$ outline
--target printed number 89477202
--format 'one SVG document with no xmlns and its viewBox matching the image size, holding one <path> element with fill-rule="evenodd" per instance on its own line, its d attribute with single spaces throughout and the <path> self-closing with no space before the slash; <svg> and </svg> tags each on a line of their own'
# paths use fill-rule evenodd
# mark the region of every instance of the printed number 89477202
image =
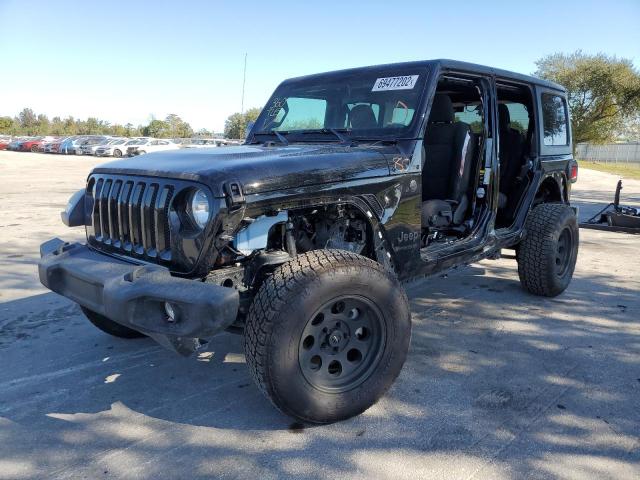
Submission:
<svg viewBox="0 0 640 480">
<path fill-rule="evenodd" d="M 378 91 L 393 90 L 402 90 L 413 89 L 420 75 L 409 75 L 407 76 L 385 77 L 381 78 L 377 78 L 372 89 L 372 92 Z"/>
</svg>

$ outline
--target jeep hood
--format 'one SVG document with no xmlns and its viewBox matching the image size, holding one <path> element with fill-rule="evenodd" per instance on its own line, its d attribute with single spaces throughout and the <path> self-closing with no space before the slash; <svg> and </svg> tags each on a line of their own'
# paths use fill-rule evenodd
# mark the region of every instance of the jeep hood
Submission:
<svg viewBox="0 0 640 480">
<path fill-rule="evenodd" d="M 338 145 L 296 145 L 274 147 L 251 145 L 175 150 L 153 153 L 142 156 L 113 161 L 95 168 L 94 173 L 122 174 L 163 177 L 197 181 L 209 185 L 215 196 L 223 196 L 223 184 L 230 180 L 240 181 L 247 195 L 290 188 L 389 175 L 389 167 L 386 158 L 376 147 L 354 147 Z"/>
</svg>

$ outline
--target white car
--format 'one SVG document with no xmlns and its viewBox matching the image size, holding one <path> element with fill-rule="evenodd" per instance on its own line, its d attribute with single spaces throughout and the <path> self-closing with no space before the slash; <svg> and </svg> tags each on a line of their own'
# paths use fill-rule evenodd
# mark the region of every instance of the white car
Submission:
<svg viewBox="0 0 640 480">
<path fill-rule="evenodd" d="M 188 143 L 182 145 L 182 148 L 197 148 L 218 147 L 221 145 L 222 141 L 214 139 L 195 139 Z"/>
<path fill-rule="evenodd" d="M 106 156 L 121 157 L 127 154 L 127 151 L 130 146 L 138 145 L 143 140 L 137 139 L 132 139 L 122 138 L 120 139 L 115 139 L 104 145 L 100 145 L 95 151 L 95 156 Z"/>
<path fill-rule="evenodd" d="M 171 150 L 179 149 L 180 145 L 175 143 L 171 140 L 159 139 L 150 139 L 140 144 L 128 147 L 127 152 L 127 156 L 133 156 L 140 155 L 148 153 Z"/>
</svg>

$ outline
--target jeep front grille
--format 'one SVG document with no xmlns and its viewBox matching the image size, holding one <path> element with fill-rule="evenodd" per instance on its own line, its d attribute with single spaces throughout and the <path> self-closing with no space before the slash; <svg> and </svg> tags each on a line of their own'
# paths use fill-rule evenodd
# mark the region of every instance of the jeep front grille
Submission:
<svg viewBox="0 0 640 480">
<path fill-rule="evenodd" d="M 163 179 L 148 179 L 136 177 L 105 175 L 93 175 L 90 181 L 88 191 L 94 200 L 91 212 L 91 228 L 88 232 L 89 240 L 96 247 L 126 255 L 139 257 L 151 261 L 171 261 L 171 233 L 169 225 L 169 208 L 174 194 L 175 186 Z"/>
</svg>

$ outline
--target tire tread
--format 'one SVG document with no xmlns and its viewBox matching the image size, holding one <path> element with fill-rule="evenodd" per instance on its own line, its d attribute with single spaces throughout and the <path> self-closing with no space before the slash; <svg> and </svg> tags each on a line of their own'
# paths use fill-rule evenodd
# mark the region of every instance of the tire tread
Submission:
<svg viewBox="0 0 640 480">
<path fill-rule="evenodd" d="M 561 221 L 569 210 L 573 214 L 568 205 L 559 203 L 546 203 L 536 206 L 530 213 L 526 221 L 526 235 L 518 247 L 517 252 L 518 273 L 520 281 L 525 290 L 537 295 L 551 297 L 560 293 L 550 280 L 550 276 L 544 261 L 550 256 L 555 254 L 555 245 L 554 236 Z"/>
<path fill-rule="evenodd" d="M 366 257 L 342 250 L 314 250 L 297 256 L 279 267 L 265 279 L 251 305 L 245 327 L 244 343 L 246 360 L 252 377 L 260 390 L 276 408 L 286 414 L 296 416 L 294 412 L 285 411 L 282 407 L 283 402 L 279 401 L 273 383 L 275 379 L 270 378 L 267 362 L 270 336 L 279 321 L 279 316 L 288 299 L 322 272 L 347 265 L 355 269 L 376 269 L 397 283 L 395 276 L 386 270 L 378 263 Z M 399 285 L 398 292 L 408 304 L 408 300 L 404 291 Z"/>
</svg>

